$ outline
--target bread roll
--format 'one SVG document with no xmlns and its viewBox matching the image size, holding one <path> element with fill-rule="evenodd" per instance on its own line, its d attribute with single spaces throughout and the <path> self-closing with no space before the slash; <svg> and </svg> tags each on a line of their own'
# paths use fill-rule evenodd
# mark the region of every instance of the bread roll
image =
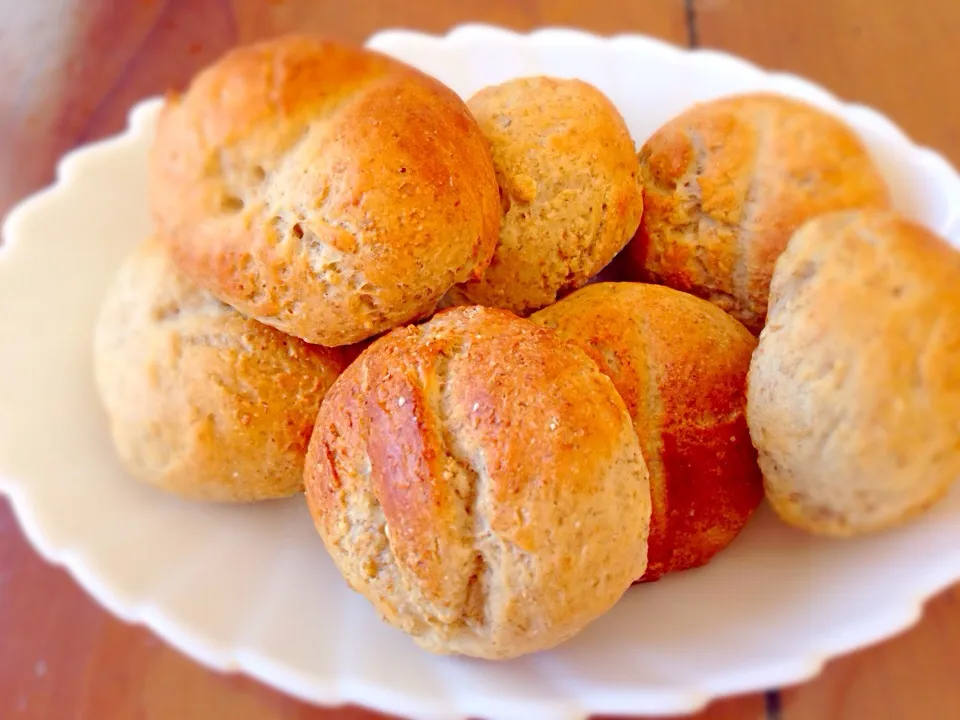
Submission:
<svg viewBox="0 0 960 720">
<path fill-rule="evenodd" d="M 530 317 L 534 322 L 554 329 L 563 337 L 582 347 L 611 379 L 630 412 L 650 473 L 652 509 L 647 568 L 642 581 L 655 580 L 666 573 L 703 565 L 735 539 L 763 497 L 762 479 L 745 420 L 745 381 L 756 340 L 740 323 L 708 302 L 666 287 L 628 283 L 599 283 L 584 288 Z"/>
<path fill-rule="evenodd" d="M 124 262 L 105 297 L 95 334 L 95 376 L 117 454 L 128 472 L 136 479 L 186 498 L 216 501 L 252 501 L 287 496 L 302 490 L 303 463 L 307 445 L 323 395 L 350 359 L 345 349 L 328 349 L 310 345 L 244 317 L 195 286 L 176 269 L 161 243 L 151 238 Z"/>
<path fill-rule="evenodd" d="M 664 125 L 644 145 L 640 153 L 645 209 L 638 233 L 625 254 L 634 278 L 663 284 L 706 298 L 737 318 L 756 334 L 763 326 L 767 309 L 767 295 L 773 265 L 793 231 L 806 220 L 832 210 L 888 207 L 888 189 L 860 139 L 837 118 L 799 101 L 774 95 L 752 93 L 699 104 Z"/>
<path fill-rule="evenodd" d="M 305 36 L 288 36 L 234 50 L 197 76 L 185 94 L 170 96 L 161 114 L 151 157 L 151 201 L 155 220 L 179 267 L 199 285 L 245 314 L 310 342 L 331 346 L 350 344 L 431 313 L 442 296 L 453 284 L 479 275 L 488 264 L 496 242 L 500 214 L 495 175 L 485 141 L 463 102 L 447 87 L 404 64 L 375 53 Z"/>
<path fill-rule="evenodd" d="M 491 146 L 504 211 L 499 240 L 492 263 L 482 278 L 469 281 L 452 291 L 446 302 L 495 306 L 526 314 L 554 302 L 558 296 L 582 286 L 612 260 L 631 238 L 639 223 L 642 201 L 634 143 L 619 112 L 599 90 L 581 81 L 539 77 L 517 79 L 480 91 L 467 102 Z"/>
<path fill-rule="evenodd" d="M 940 498 L 960 475 L 960 254 L 926 229 L 885 211 L 834 213 L 809 222 L 797 232 L 777 264 L 772 281 L 769 318 L 752 361 L 748 384 L 748 423 L 765 478 L 767 496 L 777 513 L 790 524 L 823 535 L 848 536 L 889 528 L 916 515 Z"/>
<path fill-rule="evenodd" d="M 309 507 L 326 547 L 350 585 L 369 599 L 386 621 L 406 632 L 429 651 L 498 659 L 545 649 L 566 640 L 612 606 L 645 567 L 650 501 L 647 471 L 624 404 L 611 383 L 587 356 L 550 332 L 504 311 L 476 307 L 447 310 L 421 326 L 398 329 L 373 344 L 337 381 L 321 407 L 308 455 L 305 477 Z"/>
</svg>

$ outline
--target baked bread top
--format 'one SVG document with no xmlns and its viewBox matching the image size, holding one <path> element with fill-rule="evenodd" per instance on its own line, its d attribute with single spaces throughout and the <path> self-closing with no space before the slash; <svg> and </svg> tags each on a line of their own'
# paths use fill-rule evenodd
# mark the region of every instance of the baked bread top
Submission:
<svg viewBox="0 0 960 720">
<path fill-rule="evenodd" d="M 960 253 L 928 230 L 891 212 L 867 211 L 829 214 L 808 222 L 794 235 L 774 271 L 769 319 L 752 360 L 748 383 L 748 421 L 763 472 L 769 501 L 783 519 L 812 532 L 834 535 L 851 535 L 882 529 L 908 520 L 941 497 L 960 476 Z"/>
<path fill-rule="evenodd" d="M 523 315 L 554 302 L 560 295 L 579 288 L 605 267 L 633 236 L 640 219 L 642 200 L 634 142 L 620 113 L 604 94 L 584 81 L 534 77 L 516 79 L 478 92 L 467 101 L 491 147 L 503 208 L 499 240 L 491 265 L 482 277 L 458 286 L 449 295 L 450 302 L 502 307 Z"/>
<path fill-rule="evenodd" d="M 559 644 L 611 607 L 645 566 L 649 495 L 647 471 L 630 418 L 612 383 L 583 352 L 548 331 L 505 311 L 474 307 L 444 311 L 423 325 L 398 329 L 374 343 L 337 381 L 324 402 L 310 446 L 305 475 L 308 504 L 328 550 L 350 585 L 367 597 L 387 621 L 413 635 L 428 650 L 493 658 L 511 657 Z"/>
<path fill-rule="evenodd" d="M 151 203 L 155 222 L 177 265 L 196 283 L 241 312 L 308 341 L 331 346 L 353 343 L 432 312 L 439 298 L 454 284 L 479 275 L 489 262 L 498 234 L 500 211 L 495 177 L 487 145 L 464 103 L 443 84 L 387 56 L 309 36 L 287 36 L 235 49 L 198 75 L 183 95 L 170 95 L 160 117 L 150 163 Z"/>
<path fill-rule="evenodd" d="M 634 278 L 663 284 L 700 296 L 720 306 L 758 334 L 766 317 L 768 289 L 774 264 L 793 232 L 805 221 L 826 212 L 849 209 L 889 207 L 887 186 L 861 140 L 843 122 L 824 111 L 797 100 L 773 94 L 747 94 L 698 104 L 666 123 L 643 146 L 639 154 L 645 207 L 639 230 L 626 255 Z"/>
<path fill-rule="evenodd" d="M 95 335 L 95 378 L 118 456 L 129 473 L 141 481 L 188 498 L 219 501 L 247 501 L 282 497 L 301 491 L 304 456 L 320 404 L 327 389 L 351 359 L 347 350 L 312 346 L 245 317 L 199 288 L 175 268 L 163 244 L 152 238 L 136 249 L 120 268 L 103 301 Z"/>
<path fill-rule="evenodd" d="M 650 474 L 652 510 L 647 569 L 642 580 L 654 580 L 666 573 L 703 565 L 735 538 L 763 498 L 762 479 L 745 420 L 745 383 L 756 340 L 738 321 L 703 299 L 662 286 L 624 282 L 591 284 L 531 316 L 532 321 L 550 328 L 586 351 L 613 382 L 630 412 Z"/>
</svg>

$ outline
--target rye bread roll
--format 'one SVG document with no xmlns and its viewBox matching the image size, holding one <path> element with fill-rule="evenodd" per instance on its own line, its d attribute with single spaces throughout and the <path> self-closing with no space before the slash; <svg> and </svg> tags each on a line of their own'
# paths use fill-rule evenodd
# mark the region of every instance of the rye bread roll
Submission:
<svg viewBox="0 0 960 720">
<path fill-rule="evenodd" d="M 235 49 L 199 74 L 183 94 L 169 96 L 159 119 L 150 164 L 150 192 L 154 220 L 176 263 L 197 284 L 246 315 L 308 341 L 330 346 L 351 344 L 433 312 L 438 301 L 453 284 L 479 276 L 489 262 L 498 236 L 500 209 L 493 166 L 486 143 L 464 103 L 447 87 L 413 68 L 377 53 L 308 36 L 286 36 Z"/>
<path fill-rule="evenodd" d="M 635 146 L 623 118 L 609 99 L 594 87 L 582 81 L 535 77 L 521 78 L 481 90 L 467 101 L 491 147 L 504 212 L 493 262 L 482 277 L 457 286 L 444 301 L 453 304 L 477 304 L 505 308 L 524 316 L 555 301 L 560 296 L 580 287 L 611 262 L 632 237 L 639 223 L 642 203 Z"/>
<path fill-rule="evenodd" d="M 475 307 L 447 310 L 423 325 L 397 329 L 376 342 L 335 382 L 318 415 L 305 469 L 307 500 L 321 538 L 348 583 L 368 599 L 387 622 L 412 635 L 418 644 L 431 651 L 495 659 L 512 657 L 558 645 L 610 608 L 644 569 L 650 505 L 647 470 L 624 403 L 609 380 L 589 357 L 551 332 L 502 310 Z"/>
<path fill-rule="evenodd" d="M 134 479 L 189 499 L 217 501 L 250 501 L 284 497 L 301 491 L 304 456 L 323 395 L 350 360 L 349 350 L 315 347 L 245 317 L 196 286 L 176 269 L 161 242 L 151 238 L 136 249 L 121 266 L 103 302 L 95 334 L 94 364 L 97 387 L 108 418 L 111 437 L 120 461 Z"/>
<path fill-rule="evenodd" d="M 838 212 L 810 221 L 795 234 L 776 266 L 771 289 L 769 318 L 752 361 L 748 384 L 748 421 L 765 479 L 767 497 L 775 510 L 786 522 L 817 534 L 851 536 L 892 527 L 916 516 L 943 496 L 960 475 L 960 253 L 930 231 L 891 212 Z"/>
<path fill-rule="evenodd" d="M 624 255 L 633 279 L 663 284 L 708 299 L 738 319 L 756 334 L 763 326 L 767 310 L 767 296 L 773 265 L 793 232 L 805 221 L 826 212 L 848 209 L 889 207 L 887 186 L 859 137 L 838 118 L 800 101 L 771 94 L 747 94 L 698 104 L 665 124 L 643 146 L 639 154 L 645 206 L 639 230 Z"/>
<path fill-rule="evenodd" d="M 745 419 L 745 382 L 755 339 L 740 323 L 705 300 L 661 286 L 630 283 L 598 283 L 586 287 L 530 317 L 532 321 L 550 328 L 586 351 L 613 382 L 630 412 L 650 473 L 652 506 L 647 569 L 640 581 L 652 581 L 667 573 L 704 565 L 734 540 L 763 498 L 762 480 Z"/>
</svg>

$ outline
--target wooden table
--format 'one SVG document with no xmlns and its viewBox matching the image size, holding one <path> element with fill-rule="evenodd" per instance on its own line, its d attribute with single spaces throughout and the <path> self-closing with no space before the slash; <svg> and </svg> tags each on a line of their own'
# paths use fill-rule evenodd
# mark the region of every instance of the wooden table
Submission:
<svg viewBox="0 0 960 720">
<path fill-rule="evenodd" d="M 469 19 L 523 29 L 546 25 L 577 26 L 603 34 L 633 31 L 659 36 L 679 44 L 727 49 L 767 66 L 807 75 L 844 97 L 875 105 L 898 121 L 910 134 L 960 163 L 960 2 L 954 0 L 424 0 L 48 0 L 33 3 L 0 0 L 0 159 L 0 216 L 22 196 L 50 181 L 55 160 L 69 147 L 121 130 L 130 104 L 184 80 L 231 45 L 293 29 L 319 31 L 358 43 L 380 28 L 400 26 L 440 32 Z M 146 717 L 152 720 L 292 720 L 379 717 L 355 708 L 323 709 L 306 706 L 247 679 L 213 674 L 172 650 L 144 629 L 126 626 L 99 609 L 62 570 L 48 566 L 27 546 L 6 503 L 0 500 L 0 718 L 123 720 Z M 786 720 L 960 718 L 960 592 L 955 587 L 931 603 L 920 625 L 894 640 L 830 664 L 820 677 L 800 687 L 716 702 L 699 718 L 782 718 Z"/>
</svg>

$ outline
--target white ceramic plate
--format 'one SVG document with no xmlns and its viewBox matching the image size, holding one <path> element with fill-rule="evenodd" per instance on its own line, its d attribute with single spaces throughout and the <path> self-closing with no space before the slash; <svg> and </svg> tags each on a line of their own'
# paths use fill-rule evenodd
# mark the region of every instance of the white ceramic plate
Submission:
<svg viewBox="0 0 960 720">
<path fill-rule="evenodd" d="M 192 657 L 217 669 L 238 669 L 301 698 L 322 703 L 352 702 L 415 717 L 578 718 L 590 714 L 691 713 L 714 697 L 794 683 L 813 676 L 827 659 L 897 633 L 917 620 L 924 600 L 960 578 L 960 491 L 908 528 L 844 543 L 811 538 L 783 527 L 764 508 L 734 545 L 710 566 L 631 590 L 616 609 L 556 651 L 501 664 L 433 657 L 419 650 L 405 636 L 380 623 L 365 601 L 347 589 L 323 550 L 301 500 L 245 508 L 195 507 L 129 482 L 115 462 L 91 378 L 91 333 L 100 297 L 122 257 L 149 232 L 145 182 L 146 155 L 159 102 L 151 99 L 134 109 L 124 134 L 76 151 L 62 161 L 55 185 L 23 203 L 8 217 L 0 260 L 0 488 L 9 495 L 28 538 L 46 559 L 65 566 L 94 597 L 120 617 L 145 624 Z M 843 104 L 819 87 L 792 76 L 771 74 L 723 53 L 686 51 L 640 36 L 601 39 L 578 32 L 547 30 L 526 36 L 470 25 L 441 38 L 393 31 L 375 36 L 369 44 L 431 72 L 465 96 L 487 84 L 534 73 L 580 77 L 598 86 L 617 103 L 639 144 L 661 123 L 693 101 L 736 91 L 767 89 L 795 95 L 838 113 L 859 131 L 887 174 L 900 209 L 960 244 L 960 179 L 940 156 L 912 144 L 889 120 L 864 107 Z"/>
</svg>

